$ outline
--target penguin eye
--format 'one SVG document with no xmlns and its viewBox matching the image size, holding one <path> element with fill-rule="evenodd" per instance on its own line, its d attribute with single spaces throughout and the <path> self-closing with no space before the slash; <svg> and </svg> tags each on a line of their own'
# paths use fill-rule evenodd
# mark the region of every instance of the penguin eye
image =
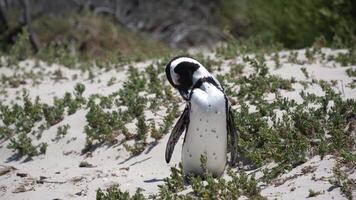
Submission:
<svg viewBox="0 0 356 200">
<path fill-rule="evenodd" d="M 177 78 L 177 83 L 181 84 L 181 78 L 179 74 L 177 74 L 176 80 Z"/>
<path fill-rule="evenodd" d="M 173 81 L 175 86 L 177 86 L 181 85 L 180 79 L 181 81 L 181 77 L 178 73 L 174 73 L 174 76 Z"/>
</svg>

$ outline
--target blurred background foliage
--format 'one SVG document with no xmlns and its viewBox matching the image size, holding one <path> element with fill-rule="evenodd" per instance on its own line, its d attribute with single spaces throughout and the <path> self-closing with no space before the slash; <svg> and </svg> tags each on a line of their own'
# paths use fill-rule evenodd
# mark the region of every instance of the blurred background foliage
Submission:
<svg viewBox="0 0 356 200">
<path fill-rule="evenodd" d="M 221 14 L 225 24 L 234 36 L 255 37 L 261 37 L 265 41 L 272 41 L 281 43 L 284 47 L 291 48 L 302 48 L 313 44 L 315 39 L 322 36 L 329 42 L 338 39 L 345 43 L 355 37 L 356 31 L 356 1 L 352 0 L 303 0 L 295 1 L 271 0 L 267 1 L 261 0 L 228 0 L 223 3 Z"/>
<path fill-rule="evenodd" d="M 271 0 L 267 1 L 261 0 L 174 0 L 170 1 L 158 0 L 66 0 L 59 1 L 42 0 L 0 0 L 0 50 L 5 54 L 10 52 L 19 39 L 25 28 L 30 36 L 34 36 L 40 49 L 33 48 L 35 54 L 49 48 L 60 49 L 78 57 L 82 59 L 122 57 L 132 57 L 137 60 L 161 56 L 173 49 L 182 49 L 199 46 L 211 46 L 221 41 L 258 39 L 261 46 L 266 44 L 277 43 L 286 48 L 301 48 L 312 45 L 316 38 L 322 37 L 328 44 L 337 43 L 346 48 L 355 37 L 356 33 L 356 0 L 303 0 L 295 1 Z M 26 9 L 30 18 L 26 19 Z"/>
</svg>

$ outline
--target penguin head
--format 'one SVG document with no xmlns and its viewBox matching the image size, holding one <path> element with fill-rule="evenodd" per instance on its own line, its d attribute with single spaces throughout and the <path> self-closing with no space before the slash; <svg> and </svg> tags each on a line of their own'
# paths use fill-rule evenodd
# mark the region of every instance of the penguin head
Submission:
<svg viewBox="0 0 356 200">
<path fill-rule="evenodd" d="M 180 56 L 174 58 L 167 64 L 165 69 L 167 78 L 171 85 L 179 91 L 181 95 L 185 100 L 189 100 L 189 91 L 193 86 L 196 82 L 198 80 L 203 77 L 212 77 L 212 76 L 203 66 L 203 65 L 196 60 L 192 58 L 184 56 Z"/>
</svg>

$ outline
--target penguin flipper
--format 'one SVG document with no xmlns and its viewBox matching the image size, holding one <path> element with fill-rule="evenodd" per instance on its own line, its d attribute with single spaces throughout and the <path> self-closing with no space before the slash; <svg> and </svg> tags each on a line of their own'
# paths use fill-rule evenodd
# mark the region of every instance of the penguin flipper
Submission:
<svg viewBox="0 0 356 200">
<path fill-rule="evenodd" d="M 169 163 L 173 152 L 176 144 L 178 141 L 181 135 L 185 129 L 188 123 L 189 119 L 189 111 L 190 109 L 188 104 L 185 108 L 185 109 L 177 122 L 174 127 L 167 143 L 165 154 L 165 158 L 167 163 Z"/>
<path fill-rule="evenodd" d="M 230 105 L 229 107 L 227 117 L 228 130 L 227 131 L 230 137 L 231 158 L 230 162 L 231 166 L 235 166 L 237 162 L 237 137 L 238 137 L 236 128 L 234 118 L 234 116 Z"/>
</svg>

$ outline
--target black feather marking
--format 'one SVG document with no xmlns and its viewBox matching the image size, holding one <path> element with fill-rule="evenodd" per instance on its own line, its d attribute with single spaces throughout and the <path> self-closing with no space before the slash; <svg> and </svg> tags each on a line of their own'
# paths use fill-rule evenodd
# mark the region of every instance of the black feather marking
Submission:
<svg viewBox="0 0 356 200">
<path fill-rule="evenodd" d="M 198 64 L 190 62 L 184 61 L 182 62 L 181 62 L 175 66 L 174 71 L 175 73 L 179 74 L 179 81 L 178 79 L 179 84 L 176 88 L 181 91 L 185 94 L 185 98 L 187 101 L 188 91 L 192 86 L 193 84 L 192 80 L 193 74 L 200 66 Z"/>
<path fill-rule="evenodd" d="M 182 55 L 181 56 L 177 56 L 171 59 L 167 64 L 165 68 L 166 75 L 168 80 L 172 86 L 176 88 L 178 86 L 174 84 L 171 76 L 170 69 L 171 71 L 171 66 L 172 62 L 178 59 L 183 57 L 187 57 L 190 58 L 190 57 Z"/>
<path fill-rule="evenodd" d="M 188 103 L 185 109 L 177 122 L 174 127 L 167 143 L 165 154 L 165 158 L 167 163 L 169 163 L 174 150 L 175 146 L 184 130 L 188 128 L 187 127 L 189 123 L 189 116 L 190 106 Z"/>
<path fill-rule="evenodd" d="M 193 85 L 192 90 L 196 88 L 200 88 L 204 82 L 207 82 L 212 84 L 220 90 L 220 87 L 212 77 L 203 77 L 196 81 L 197 82 Z"/>
<path fill-rule="evenodd" d="M 177 64 L 173 69 L 175 73 L 179 74 L 179 80 L 174 81 L 179 83 L 175 84 L 172 79 L 171 68 L 172 62 L 180 58 L 185 58 L 183 57 L 189 58 L 194 60 L 194 59 L 188 56 L 177 56 L 170 60 L 170 61 L 166 66 L 165 70 L 167 78 L 169 82 L 174 88 L 178 89 L 183 99 L 188 100 L 189 90 L 193 83 L 192 82 L 192 76 L 194 72 L 198 69 L 199 69 L 200 65 L 196 63 L 188 61 L 183 61 Z"/>
</svg>

